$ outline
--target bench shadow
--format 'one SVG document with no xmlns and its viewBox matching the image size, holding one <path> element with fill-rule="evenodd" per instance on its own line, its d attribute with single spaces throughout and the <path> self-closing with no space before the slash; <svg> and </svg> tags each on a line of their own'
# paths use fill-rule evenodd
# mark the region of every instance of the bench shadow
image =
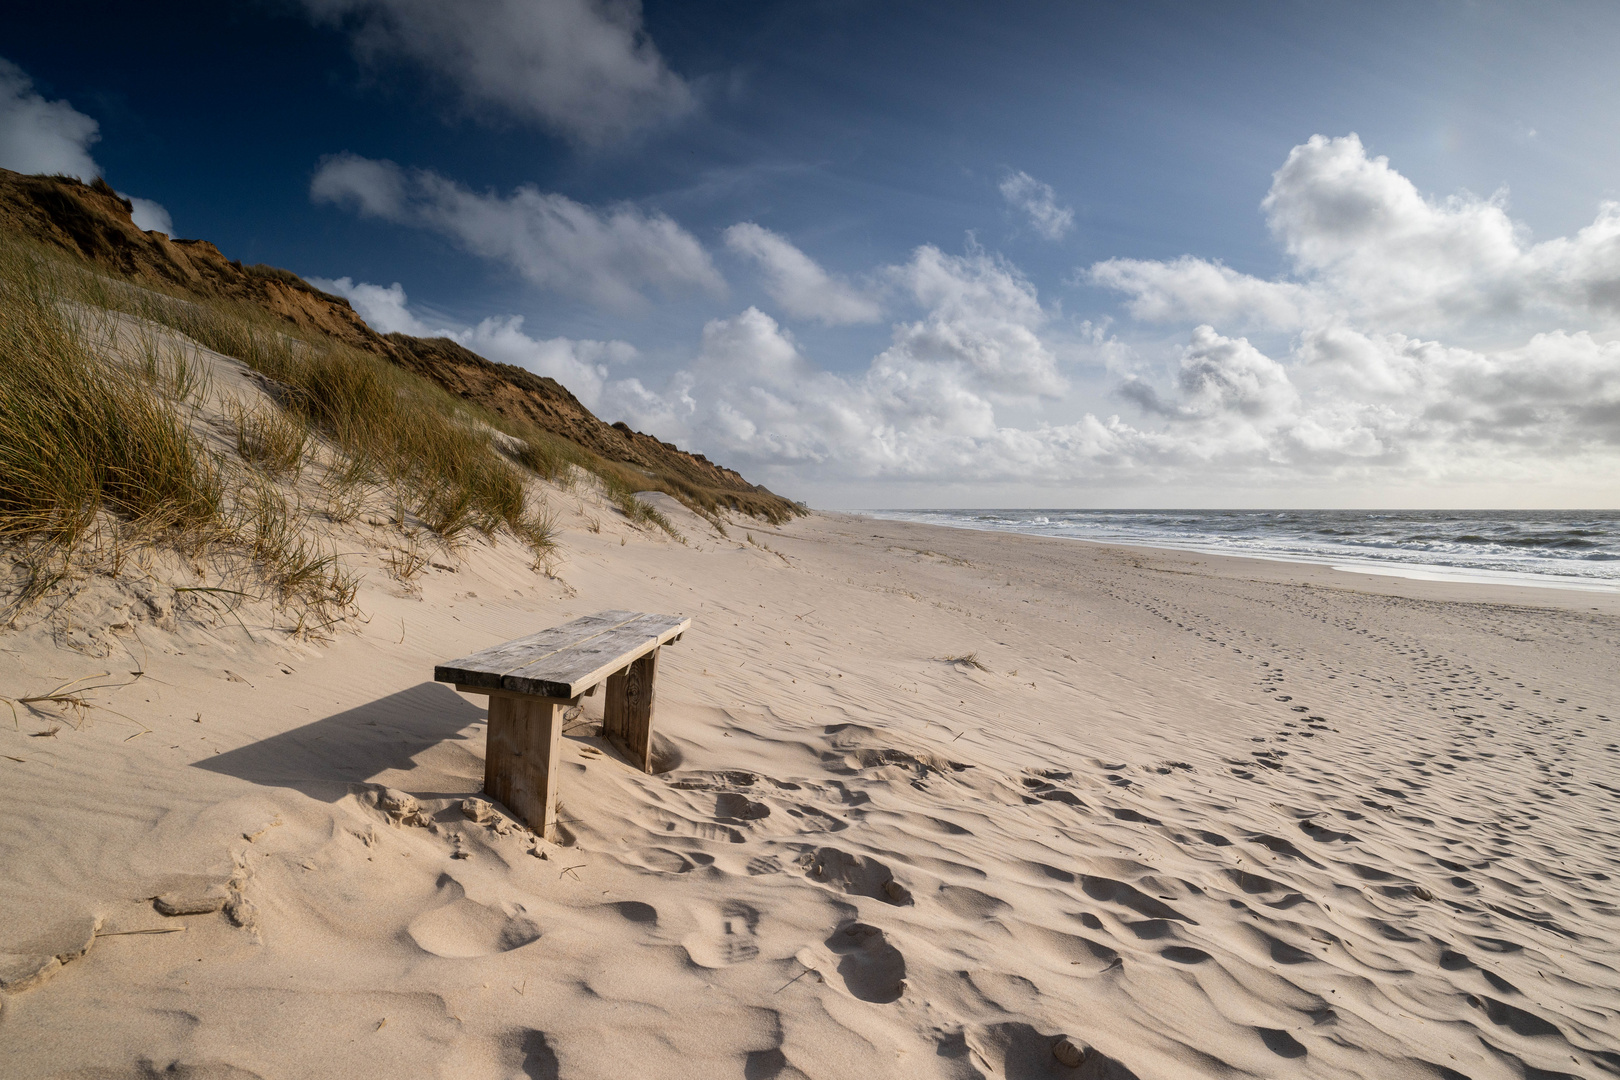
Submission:
<svg viewBox="0 0 1620 1080">
<path fill-rule="evenodd" d="M 471 724 L 487 720 L 486 710 L 476 707 L 442 683 L 427 682 L 263 740 L 193 763 L 193 767 L 242 779 L 262 786 L 290 788 L 325 802 L 335 802 L 349 792 L 351 785 L 372 782 L 371 778 L 390 770 L 410 771 L 416 767 L 415 756 L 427 748 L 449 740 L 482 741 L 482 732 L 470 737 L 460 733 Z M 412 792 L 420 797 L 464 796 L 466 792 Z"/>
</svg>

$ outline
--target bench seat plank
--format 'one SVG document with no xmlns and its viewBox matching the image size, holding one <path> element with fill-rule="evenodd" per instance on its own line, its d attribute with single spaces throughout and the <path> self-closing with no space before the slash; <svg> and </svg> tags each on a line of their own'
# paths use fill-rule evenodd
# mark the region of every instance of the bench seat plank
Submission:
<svg viewBox="0 0 1620 1080">
<path fill-rule="evenodd" d="M 688 630 L 690 618 L 625 611 L 608 611 L 585 617 L 436 666 L 434 680 L 459 684 L 474 692 L 482 689 L 552 698 L 573 698 Z"/>
</svg>

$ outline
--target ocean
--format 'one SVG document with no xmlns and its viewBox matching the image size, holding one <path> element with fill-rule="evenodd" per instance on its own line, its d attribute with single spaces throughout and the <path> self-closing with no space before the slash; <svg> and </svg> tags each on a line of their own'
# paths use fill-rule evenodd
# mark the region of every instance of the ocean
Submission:
<svg viewBox="0 0 1620 1080">
<path fill-rule="evenodd" d="M 1201 552 L 1330 565 L 1350 570 L 1418 578 L 1620 591 L 1620 511 L 1086 510 L 938 510 L 859 510 L 875 518 L 975 529 L 1007 531 L 1117 544 L 1136 544 Z"/>
</svg>

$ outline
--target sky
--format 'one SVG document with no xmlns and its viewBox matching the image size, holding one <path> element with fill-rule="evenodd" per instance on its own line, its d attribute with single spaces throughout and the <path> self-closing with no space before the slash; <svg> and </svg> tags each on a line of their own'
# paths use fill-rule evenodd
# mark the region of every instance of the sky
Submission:
<svg viewBox="0 0 1620 1080">
<path fill-rule="evenodd" d="M 376 330 L 450 336 L 483 355 L 557 378 L 599 415 L 697 451 L 816 507 L 1607 507 L 1620 506 L 1620 64 L 1620 6 L 1609 3 L 985 3 L 532 0 L 253 0 L 241 4 L 29 5 L 0 30 L 0 167 L 104 178 L 133 200 L 142 227 L 214 241 L 228 256 L 285 267 L 349 301 Z"/>
</svg>

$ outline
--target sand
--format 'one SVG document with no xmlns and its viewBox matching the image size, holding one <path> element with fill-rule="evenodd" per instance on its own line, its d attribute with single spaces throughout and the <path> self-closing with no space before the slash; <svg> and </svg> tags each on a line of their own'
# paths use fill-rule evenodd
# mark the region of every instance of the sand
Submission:
<svg viewBox="0 0 1620 1080">
<path fill-rule="evenodd" d="M 21 699 L 85 677 L 87 708 L 41 702 L 0 717 L 0 1077 L 1143 1077 L 1599 1077 L 1620 1075 L 1620 664 L 1620 600 L 1610 595 L 1411 581 L 1307 567 L 819 515 L 777 529 L 738 523 L 728 539 L 672 506 L 687 544 L 636 531 L 586 496 L 557 494 L 566 560 L 547 578 L 513 545 L 470 544 L 406 587 L 362 553 L 364 619 L 317 643 L 182 602 L 156 571 L 144 582 L 85 581 L 76 599 L 0 635 L 0 695 Z M 693 629 L 659 661 L 656 776 L 635 772 L 598 738 L 600 695 L 569 726 L 562 753 L 563 842 L 549 845 L 480 804 L 484 702 L 430 681 L 434 662 L 609 607 L 691 615 Z"/>
</svg>

